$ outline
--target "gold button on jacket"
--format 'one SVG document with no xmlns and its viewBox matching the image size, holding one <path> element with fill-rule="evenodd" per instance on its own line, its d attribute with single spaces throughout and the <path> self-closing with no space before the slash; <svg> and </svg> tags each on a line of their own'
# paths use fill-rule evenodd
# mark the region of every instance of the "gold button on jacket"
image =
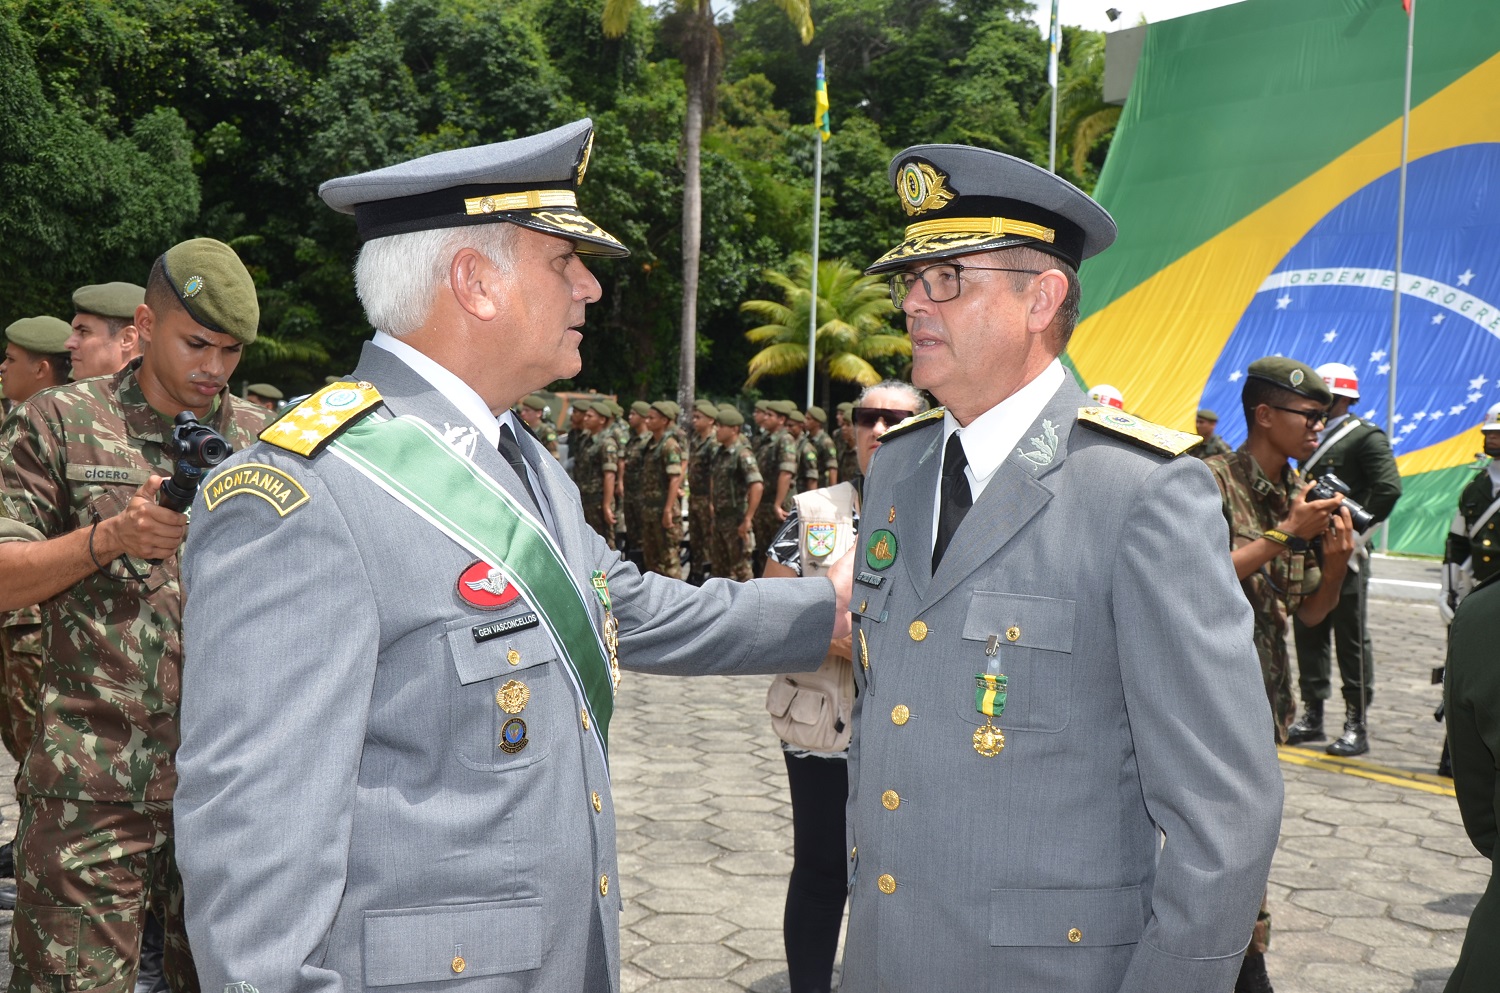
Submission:
<svg viewBox="0 0 1500 993">
<path fill-rule="evenodd" d="M 891 721 L 898 726 L 906 724 L 910 715 L 910 710 L 905 704 L 898 704 L 891 710 Z"/>
<path fill-rule="evenodd" d="M 895 790 L 887 790 L 882 794 L 881 801 L 884 807 L 888 810 L 896 810 L 899 806 L 901 802 L 901 797 Z"/>
<path fill-rule="evenodd" d="M 599 793 L 596 791 L 591 794 L 592 806 L 596 812 L 602 812 L 602 801 Z"/>
<path fill-rule="evenodd" d="M 607 896 L 609 885 L 609 878 L 607 874 L 601 874 L 599 882 L 599 891 L 601 896 Z"/>
<path fill-rule="evenodd" d="M 909 628 L 909 634 L 912 640 L 920 642 L 925 639 L 928 633 L 928 628 L 924 621 L 917 620 L 912 622 Z"/>
<path fill-rule="evenodd" d="M 466 967 L 466 961 L 460 956 L 455 956 L 450 963 L 453 974 L 459 974 L 463 973 Z"/>
<path fill-rule="evenodd" d="M 1019 627 L 1013 625 L 1008 628 L 1006 632 L 1006 637 L 1008 641 L 1013 642 L 1017 641 L 1021 635 L 1021 631 Z"/>
<path fill-rule="evenodd" d="M 1067 937 L 1070 943 L 1077 943 L 1081 941 L 1082 935 L 1081 930 L 1077 928 L 1073 928 L 1069 930 Z"/>
<path fill-rule="evenodd" d="M 891 894 L 895 892 L 897 885 L 893 876 L 889 874 L 881 874 L 877 880 L 877 885 L 880 891 L 885 894 Z"/>
</svg>

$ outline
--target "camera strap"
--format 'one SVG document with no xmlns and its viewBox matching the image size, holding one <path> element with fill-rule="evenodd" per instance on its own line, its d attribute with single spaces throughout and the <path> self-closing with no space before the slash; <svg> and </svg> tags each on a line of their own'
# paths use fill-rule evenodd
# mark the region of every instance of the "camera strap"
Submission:
<svg viewBox="0 0 1500 993">
<path fill-rule="evenodd" d="M 1301 467 L 1302 473 L 1309 473 L 1314 465 L 1336 444 L 1364 422 L 1351 415 L 1333 434 L 1320 443 L 1316 450 Z"/>
</svg>

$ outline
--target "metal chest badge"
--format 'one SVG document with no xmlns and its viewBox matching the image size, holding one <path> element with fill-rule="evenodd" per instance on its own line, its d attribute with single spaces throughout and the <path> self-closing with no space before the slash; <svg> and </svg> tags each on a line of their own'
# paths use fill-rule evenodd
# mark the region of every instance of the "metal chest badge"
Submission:
<svg viewBox="0 0 1500 993">
<path fill-rule="evenodd" d="M 993 719 L 1003 714 L 1007 698 L 1008 680 L 1004 674 L 998 672 L 998 636 L 991 634 L 984 651 L 991 661 L 987 672 L 976 674 L 975 705 L 976 711 L 986 717 L 985 724 L 973 732 L 972 743 L 975 752 L 984 757 L 995 757 L 1004 749 L 1005 743 L 1003 732 L 993 724 Z"/>
<path fill-rule="evenodd" d="M 897 551 L 897 541 L 895 536 L 891 531 L 884 529 L 879 529 L 872 534 L 867 549 L 866 560 L 869 568 L 879 571 L 889 568 L 895 562 Z"/>
<path fill-rule="evenodd" d="M 613 689 L 617 692 L 621 679 L 621 673 L 618 661 L 617 652 L 619 641 L 619 627 L 618 622 L 612 611 L 612 602 L 605 575 L 602 571 L 596 570 L 591 573 L 591 584 L 603 608 L 604 613 L 603 638 L 609 661 Z"/>
<path fill-rule="evenodd" d="M 461 573 L 456 586 L 457 593 L 463 601 L 482 610 L 497 610 L 505 608 L 519 598 L 519 589 L 507 579 L 501 571 L 482 561 L 475 561 Z"/>
<path fill-rule="evenodd" d="M 835 523 L 827 522 L 809 522 L 806 531 L 806 551 L 809 557 L 816 558 L 825 558 L 831 554 L 836 546 L 837 532 L 837 527 Z"/>
</svg>

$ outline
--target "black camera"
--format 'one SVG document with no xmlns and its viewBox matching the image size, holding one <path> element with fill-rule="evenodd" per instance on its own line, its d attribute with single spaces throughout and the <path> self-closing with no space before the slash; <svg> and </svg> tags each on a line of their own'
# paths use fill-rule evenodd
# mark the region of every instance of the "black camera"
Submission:
<svg viewBox="0 0 1500 993">
<path fill-rule="evenodd" d="M 191 412 L 184 411 L 176 415 L 174 429 L 163 450 L 175 463 L 173 475 L 162 484 L 158 497 L 158 505 L 182 513 L 186 511 L 193 501 L 205 470 L 213 468 L 225 460 L 230 454 L 230 446 L 224 438 L 211 428 L 201 424 Z"/>
<path fill-rule="evenodd" d="M 1349 485 L 1332 472 L 1323 474 L 1307 492 L 1305 498 L 1309 502 L 1331 499 L 1341 493 L 1345 498 L 1339 506 L 1348 510 L 1354 530 L 1361 534 L 1367 532 L 1375 523 L 1373 515 L 1349 497 L 1350 491 Z"/>
</svg>

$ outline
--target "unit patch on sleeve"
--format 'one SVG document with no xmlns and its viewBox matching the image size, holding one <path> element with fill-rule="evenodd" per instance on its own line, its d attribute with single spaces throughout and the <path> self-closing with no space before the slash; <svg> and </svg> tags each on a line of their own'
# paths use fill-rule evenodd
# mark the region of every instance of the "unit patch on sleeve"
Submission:
<svg viewBox="0 0 1500 993">
<path fill-rule="evenodd" d="M 204 489 L 205 506 L 210 512 L 232 497 L 244 494 L 254 495 L 268 502 L 282 518 L 309 501 L 309 494 L 297 481 L 282 471 L 261 463 L 245 463 L 225 470 L 208 482 Z"/>
</svg>

